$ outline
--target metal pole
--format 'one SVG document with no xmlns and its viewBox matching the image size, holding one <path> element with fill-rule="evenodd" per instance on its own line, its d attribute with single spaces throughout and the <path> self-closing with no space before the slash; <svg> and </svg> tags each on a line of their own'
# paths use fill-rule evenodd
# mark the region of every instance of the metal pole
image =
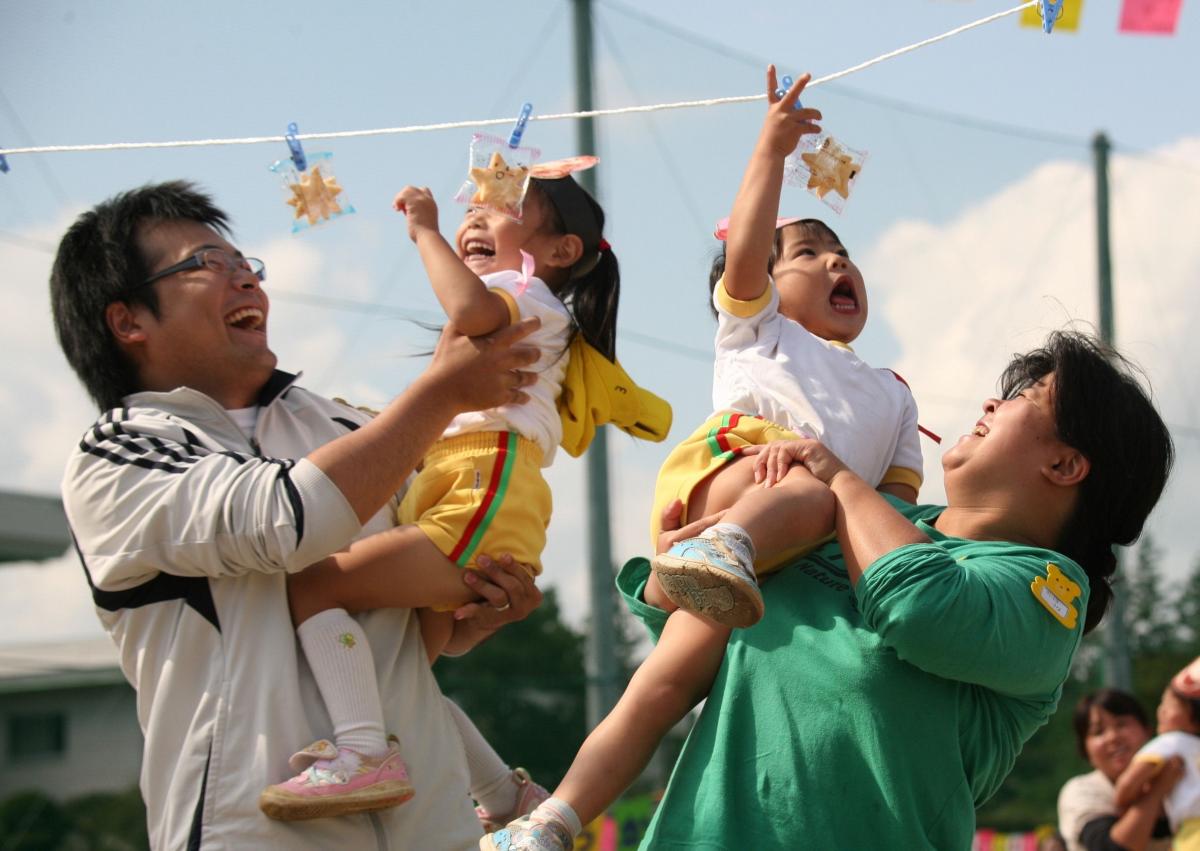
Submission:
<svg viewBox="0 0 1200 851">
<path fill-rule="evenodd" d="M 607 428 L 599 427 L 587 454 L 588 537 L 591 610 L 591 626 L 587 647 L 587 721 L 589 729 L 595 728 L 607 715 L 619 698 L 615 652 L 613 565 L 611 550 L 608 475 Z M 591 0 L 573 0 L 576 91 L 576 110 L 583 111 L 593 110 Z M 578 121 L 578 154 L 594 154 L 596 148 L 593 118 L 583 118 Z M 577 179 L 593 196 L 597 195 L 595 169 L 578 172 Z"/>
<path fill-rule="evenodd" d="M 1108 157 L 1111 146 L 1107 136 L 1099 131 L 1093 139 L 1096 191 L 1098 270 L 1099 329 L 1101 339 L 1110 346 L 1115 346 L 1109 219 Z M 1131 668 L 1125 622 L 1125 591 L 1120 581 L 1114 584 L 1114 596 L 1103 634 L 1106 651 L 1105 668 L 1105 685 L 1129 691 L 1132 685 Z M 1124 551 L 1122 547 L 1115 550 L 1117 565 L 1113 575 L 1114 580 L 1120 579 L 1123 573 Z"/>
</svg>

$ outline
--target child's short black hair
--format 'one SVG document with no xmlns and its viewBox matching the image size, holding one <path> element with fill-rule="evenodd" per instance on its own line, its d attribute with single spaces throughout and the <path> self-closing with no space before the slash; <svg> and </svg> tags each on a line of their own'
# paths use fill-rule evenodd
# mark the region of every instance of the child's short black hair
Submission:
<svg viewBox="0 0 1200 851">
<path fill-rule="evenodd" d="M 767 274 L 772 274 L 776 259 L 781 252 L 783 243 L 782 236 L 785 229 L 794 227 L 803 228 L 807 237 L 818 236 L 831 240 L 839 245 L 843 245 L 840 238 L 825 222 L 814 217 L 793 222 L 776 229 L 773 250 L 768 262 Z M 716 284 L 724 275 L 726 262 L 726 242 L 722 241 L 719 251 L 714 258 L 710 269 L 708 287 L 710 309 L 715 317 L 717 312 L 711 303 Z"/>
</svg>

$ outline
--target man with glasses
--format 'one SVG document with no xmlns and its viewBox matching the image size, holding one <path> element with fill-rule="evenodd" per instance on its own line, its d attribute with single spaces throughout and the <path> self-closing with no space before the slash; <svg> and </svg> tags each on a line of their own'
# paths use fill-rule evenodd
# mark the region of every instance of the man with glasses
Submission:
<svg viewBox="0 0 1200 851">
<path fill-rule="evenodd" d="M 481 831 L 469 801 L 462 744 L 425 657 L 414 612 L 384 609 L 361 617 L 372 646 L 387 719 L 397 727 L 417 791 L 413 802 L 381 813 L 299 823 L 276 822 L 261 815 L 256 805 L 260 788 L 286 775 L 290 746 L 330 727 L 311 675 L 295 645 L 284 576 L 319 561 L 361 535 L 384 531 L 394 523 L 397 493 L 428 447 L 457 413 L 523 400 L 537 352 L 517 343 L 534 325 L 522 322 L 480 341 L 444 334 L 428 370 L 374 419 L 303 389 L 279 369 L 268 345 L 264 264 L 233 247 L 226 215 L 189 184 L 175 181 L 117 195 L 80 216 L 59 245 L 50 283 L 56 332 L 67 359 L 103 413 L 71 453 L 62 487 L 66 511 L 100 619 L 119 647 L 123 671 L 138 693 L 138 715 L 145 737 L 141 786 L 153 848 L 404 848 L 421 836 L 440 848 L 473 848 Z M 454 642 L 459 651 L 530 611 L 541 597 L 523 570 L 495 564 L 485 577 L 463 572 L 481 600 L 464 608 Z"/>
</svg>

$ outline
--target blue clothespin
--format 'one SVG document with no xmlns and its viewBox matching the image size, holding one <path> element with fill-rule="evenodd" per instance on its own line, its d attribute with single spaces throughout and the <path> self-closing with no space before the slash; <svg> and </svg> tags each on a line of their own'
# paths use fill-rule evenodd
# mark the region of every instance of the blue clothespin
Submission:
<svg viewBox="0 0 1200 851">
<path fill-rule="evenodd" d="M 306 170 L 307 166 L 307 159 L 300 142 L 296 137 L 298 133 L 298 125 L 294 121 L 288 124 L 286 139 L 288 145 L 291 151 L 291 158 L 297 171 L 302 172 Z"/>
<path fill-rule="evenodd" d="M 0 173 L 7 173 L 11 170 L 4 155 L 1 151 L 0 154 Z"/>
<path fill-rule="evenodd" d="M 1043 20 L 1043 28 L 1045 33 L 1050 34 L 1056 21 L 1062 16 L 1064 0 L 1038 0 L 1038 12 Z"/>
<path fill-rule="evenodd" d="M 532 103 L 525 102 L 522 107 L 508 141 L 508 147 L 514 149 L 518 147 L 526 127 L 527 123 L 532 111 Z"/>
<path fill-rule="evenodd" d="M 785 75 L 780 82 L 780 87 L 776 91 L 776 97 L 783 98 L 794 84 L 794 80 L 791 76 Z M 796 110 L 802 109 L 804 107 L 798 98 L 793 108 Z"/>
</svg>

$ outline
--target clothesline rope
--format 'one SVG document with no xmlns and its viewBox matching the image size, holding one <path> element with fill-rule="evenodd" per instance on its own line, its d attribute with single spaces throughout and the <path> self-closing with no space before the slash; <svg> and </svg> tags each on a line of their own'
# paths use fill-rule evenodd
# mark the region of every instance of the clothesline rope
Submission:
<svg viewBox="0 0 1200 851">
<path fill-rule="evenodd" d="M 284 135 L 254 137 L 153 142 L 134 142 L 7 148 L 0 148 L 0 154 L 7 155 L 194 147 L 212 147 L 286 142 Z M 985 17 L 924 40 L 881 55 L 859 64 L 813 80 L 807 85 L 809 89 L 863 70 L 877 64 L 952 37 L 1038 5 L 1038 0 L 1029 0 L 1014 8 Z M 723 97 L 658 104 L 532 116 L 529 121 L 549 121 L 643 113 L 676 109 L 687 109 L 757 101 L 765 98 L 765 93 L 755 95 Z M 491 119 L 448 122 L 376 129 L 297 134 L 295 138 L 305 141 L 406 134 L 513 124 L 513 117 Z"/>
</svg>

